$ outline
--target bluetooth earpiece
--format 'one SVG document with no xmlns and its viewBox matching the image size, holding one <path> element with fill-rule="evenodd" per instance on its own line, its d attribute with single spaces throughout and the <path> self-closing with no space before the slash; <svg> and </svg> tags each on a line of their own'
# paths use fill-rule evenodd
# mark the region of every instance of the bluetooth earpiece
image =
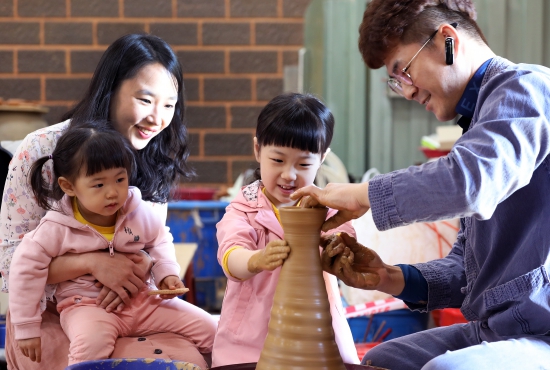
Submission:
<svg viewBox="0 0 550 370">
<path fill-rule="evenodd" d="M 448 65 L 452 65 L 454 61 L 454 39 L 451 37 L 446 37 L 445 40 L 445 52 L 446 64 Z"/>
</svg>

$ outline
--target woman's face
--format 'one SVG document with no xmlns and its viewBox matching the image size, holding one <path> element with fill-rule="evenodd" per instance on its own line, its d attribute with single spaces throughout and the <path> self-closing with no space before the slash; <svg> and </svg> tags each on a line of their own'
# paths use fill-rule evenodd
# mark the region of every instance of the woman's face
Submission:
<svg viewBox="0 0 550 370">
<path fill-rule="evenodd" d="M 143 149 L 152 138 L 156 136 L 170 124 L 174 115 L 176 103 L 178 99 L 178 94 L 175 77 L 159 63 L 153 63 L 145 66 L 132 78 L 123 81 L 115 93 L 110 109 L 110 117 L 116 129 L 128 139 L 137 150 Z"/>
</svg>

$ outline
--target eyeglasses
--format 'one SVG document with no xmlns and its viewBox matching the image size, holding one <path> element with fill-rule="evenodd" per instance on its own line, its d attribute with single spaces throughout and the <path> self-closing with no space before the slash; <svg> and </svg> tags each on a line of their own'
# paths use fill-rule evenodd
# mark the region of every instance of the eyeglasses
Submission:
<svg viewBox="0 0 550 370">
<path fill-rule="evenodd" d="M 390 77 L 387 82 L 389 87 L 396 93 L 400 95 L 400 96 L 404 96 L 403 88 L 403 84 L 408 86 L 412 86 L 413 84 L 412 78 L 408 72 L 409 69 L 412 63 L 418 55 L 424 48 L 437 34 L 438 30 L 435 30 L 407 64 L 404 68 L 393 77 Z M 456 23 L 450 24 L 455 28 L 459 25 Z"/>
</svg>

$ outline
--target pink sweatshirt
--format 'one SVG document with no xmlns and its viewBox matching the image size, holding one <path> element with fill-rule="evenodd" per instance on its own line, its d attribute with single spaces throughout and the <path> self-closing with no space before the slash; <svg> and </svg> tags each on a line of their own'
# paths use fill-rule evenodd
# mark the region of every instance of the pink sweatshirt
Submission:
<svg viewBox="0 0 550 370">
<path fill-rule="evenodd" d="M 272 271 L 263 271 L 249 279 L 242 281 L 232 277 L 225 271 L 228 280 L 218 328 L 214 342 L 212 367 L 240 363 L 258 362 L 267 333 L 271 309 L 280 271 L 280 267 Z M 232 247 L 239 246 L 252 250 L 263 249 L 270 241 L 284 239 L 283 230 L 272 209 L 272 204 L 261 190 L 262 182 L 258 181 L 242 188 L 242 190 L 227 208 L 224 216 L 217 226 L 217 235 L 219 246 L 217 258 L 221 265 L 226 251 Z M 349 363 L 359 363 L 350 328 L 345 317 L 336 277 L 323 272 L 329 300 L 335 338 L 344 362 Z M 328 234 L 343 231 L 355 236 L 355 231 L 349 222 L 327 233 Z M 330 209 L 327 217 L 332 216 L 336 211 Z"/>
<path fill-rule="evenodd" d="M 158 283 L 168 275 L 178 275 L 180 267 L 177 262 L 171 234 L 167 231 L 160 219 L 147 202 L 142 201 L 139 189 L 130 186 L 128 199 L 120 211 L 115 227 L 115 233 L 111 243 L 96 230 L 79 222 L 74 218 L 70 198 L 66 196 L 59 202 L 63 212 L 50 211 L 43 217 L 37 228 L 25 235 L 14 254 L 10 271 L 10 286 L 9 303 L 11 319 L 15 329 L 15 340 L 40 337 L 41 313 L 39 305 L 46 283 L 49 265 L 52 258 L 68 253 L 81 253 L 100 250 L 111 250 L 115 253 L 119 252 L 134 253 L 145 249 L 155 262 L 151 272 Z M 73 280 L 59 283 L 55 295 L 59 308 L 70 304 L 75 296 L 82 297 L 96 298 L 101 289 L 94 286 L 95 279 L 89 274 Z"/>
</svg>

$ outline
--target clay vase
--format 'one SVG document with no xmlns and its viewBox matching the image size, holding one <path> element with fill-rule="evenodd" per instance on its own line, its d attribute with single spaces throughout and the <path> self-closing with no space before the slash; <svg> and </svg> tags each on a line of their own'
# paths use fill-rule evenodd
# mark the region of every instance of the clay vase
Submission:
<svg viewBox="0 0 550 370">
<path fill-rule="evenodd" d="M 319 246 L 321 227 L 326 218 L 327 208 L 282 207 L 279 211 L 285 237 L 291 249 L 289 256 L 282 266 L 275 294 L 268 329 L 268 333 L 256 369 L 266 370 L 283 369 L 331 369 L 346 370 L 335 341 L 328 297 L 321 267 Z"/>
</svg>

